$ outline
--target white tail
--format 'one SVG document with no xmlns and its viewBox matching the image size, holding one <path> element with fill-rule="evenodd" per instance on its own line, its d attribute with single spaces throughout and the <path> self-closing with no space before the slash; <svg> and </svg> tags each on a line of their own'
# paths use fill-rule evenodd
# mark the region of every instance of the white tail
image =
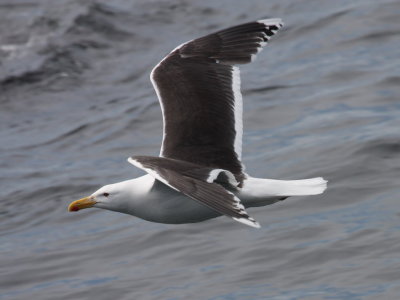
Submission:
<svg viewBox="0 0 400 300">
<path fill-rule="evenodd" d="M 240 193 L 239 197 L 244 200 L 245 198 L 254 200 L 278 196 L 301 196 L 322 194 L 327 187 L 327 181 L 321 177 L 298 180 L 283 180 L 265 179 L 248 177 L 244 182 L 243 187 Z"/>
</svg>

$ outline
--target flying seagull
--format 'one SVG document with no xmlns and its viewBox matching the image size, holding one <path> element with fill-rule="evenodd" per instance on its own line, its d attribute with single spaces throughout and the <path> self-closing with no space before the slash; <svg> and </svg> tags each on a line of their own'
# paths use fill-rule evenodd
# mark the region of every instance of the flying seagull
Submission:
<svg viewBox="0 0 400 300">
<path fill-rule="evenodd" d="M 101 208 L 128 214 L 153 222 L 175 224 L 199 222 L 222 215 L 226 215 L 243 224 L 257 228 L 261 227 L 246 211 L 245 207 L 256 207 L 271 204 L 291 196 L 300 196 L 322 194 L 328 183 L 322 177 L 299 180 L 281 180 L 254 178 L 245 173 L 241 160 L 243 127 L 242 122 L 242 97 L 240 89 L 240 74 L 237 65 L 251 62 L 283 24 L 280 18 L 261 20 L 231 27 L 182 44 L 169 53 L 152 71 L 150 77 L 160 103 L 163 119 L 163 138 L 159 157 L 147 156 L 131 156 L 127 161 L 148 173 L 147 175 L 102 187 L 90 196 L 73 202 L 69 206 L 69 212 L 91 207 Z"/>
</svg>

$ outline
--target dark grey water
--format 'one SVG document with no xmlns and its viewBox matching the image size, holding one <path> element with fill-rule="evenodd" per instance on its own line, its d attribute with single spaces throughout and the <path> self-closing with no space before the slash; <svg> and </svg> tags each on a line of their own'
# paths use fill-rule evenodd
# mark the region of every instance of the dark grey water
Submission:
<svg viewBox="0 0 400 300">
<path fill-rule="evenodd" d="M 187 1 L 134 0 L 130 1 L 36 0 L 0 0 L 0 185 L 0 299 L 266 299 L 398 299 L 400 292 L 400 13 L 400 1 L 288 1 Z M 142 175 L 141 171 L 128 164 L 124 159 L 133 154 L 158 155 L 161 138 L 161 112 L 149 79 L 149 71 L 166 53 L 180 43 L 217 29 L 263 17 L 282 17 L 286 25 L 253 64 L 241 68 L 245 109 L 244 161 L 250 174 L 261 177 L 295 179 L 322 176 L 330 180 L 327 192 L 320 196 L 292 198 L 275 205 L 249 210 L 264 227 L 255 231 L 224 217 L 198 224 L 174 226 L 150 223 L 130 216 L 94 209 L 75 214 L 67 213 L 68 202 L 89 194 L 102 185 Z"/>
</svg>

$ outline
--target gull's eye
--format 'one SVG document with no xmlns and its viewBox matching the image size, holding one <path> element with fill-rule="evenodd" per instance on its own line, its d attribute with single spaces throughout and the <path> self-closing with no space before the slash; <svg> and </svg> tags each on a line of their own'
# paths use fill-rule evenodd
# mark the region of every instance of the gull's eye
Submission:
<svg viewBox="0 0 400 300">
<path fill-rule="evenodd" d="M 105 197 L 108 197 L 109 195 L 109 193 L 103 193 L 104 198 Z"/>
</svg>

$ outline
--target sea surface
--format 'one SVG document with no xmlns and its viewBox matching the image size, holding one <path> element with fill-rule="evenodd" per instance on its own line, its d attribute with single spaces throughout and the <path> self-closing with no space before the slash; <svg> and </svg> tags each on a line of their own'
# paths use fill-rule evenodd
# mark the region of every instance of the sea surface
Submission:
<svg viewBox="0 0 400 300">
<path fill-rule="evenodd" d="M 200 1 L 178 0 L 133 0 L 95 1 L 73 0 L 0 0 L 0 299 L 97 299 L 164 299 L 168 300 L 207 299 L 213 300 L 254 299 L 294 300 L 303 299 L 400 299 L 400 0 L 355 0 L 351 1 L 305 0 Z M 281 17 L 286 24 L 253 63 L 241 67 L 245 125 L 243 157 L 247 172 L 256 177 L 284 179 L 299 179 L 322 176 L 330 182 L 324 195 L 291 198 L 271 206 L 249 209 L 249 213 L 263 226 L 259 231 L 222 217 L 198 224 L 170 225 L 152 223 L 126 215 L 94 208 L 69 214 L 66 208 L 70 202 L 90 194 L 103 185 L 143 175 L 142 171 L 127 163 L 126 158 L 135 154 L 158 155 L 162 134 L 161 110 L 149 79 L 150 70 L 172 49 L 184 42 L 222 28 L 267 17 Z"/>
</svg>

